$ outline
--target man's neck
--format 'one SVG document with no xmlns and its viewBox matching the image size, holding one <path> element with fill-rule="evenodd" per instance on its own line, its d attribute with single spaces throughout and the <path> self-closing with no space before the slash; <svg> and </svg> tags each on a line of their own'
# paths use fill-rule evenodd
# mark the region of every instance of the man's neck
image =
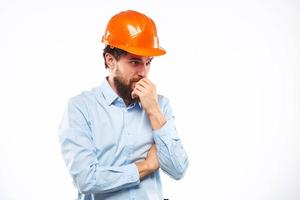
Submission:
<svg viewBox="0 0 300 200">
<path fill-rule="evenodd" d="M 109 76 L 107 77 L 106 78 L 106 79 L 113 90 L 118 96 L 120 96 L 115 86 L 113 79 L 113 77 Z"/>
</svg>

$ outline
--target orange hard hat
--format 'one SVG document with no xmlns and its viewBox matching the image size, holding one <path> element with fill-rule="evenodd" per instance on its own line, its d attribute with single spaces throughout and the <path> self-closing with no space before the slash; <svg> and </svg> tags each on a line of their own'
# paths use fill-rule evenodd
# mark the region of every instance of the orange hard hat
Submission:
<svg viewBox="0 0 300 200">
<path fill-rule="evenodd" d="M 143 56 L 157 56 L 165 54 L 167 52 L 162 48 L 160 47 L 155 24 L 153 20 L 145 15 L 136 11 L 131 10 L 127 10 L 119 13 L 113 16 L 109 21 L 106 28 L 105 33 L 102 38 L 102 42 L 107 45 L 118 48 L 133 54 Z"/>
</svg>

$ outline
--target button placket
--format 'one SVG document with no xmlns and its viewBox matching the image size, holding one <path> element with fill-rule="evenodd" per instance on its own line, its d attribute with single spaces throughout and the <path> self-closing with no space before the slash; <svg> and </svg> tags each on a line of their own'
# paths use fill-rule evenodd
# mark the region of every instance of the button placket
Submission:
<svg viewBox="0 0 300 200">
<path fill-rule="evenodd" d="M 124 113 L 124 127 L 123 132 L 126 136 L 126 141 L 127 141 L 125 145 L 126 147 L 127 160 L 130 161 L 130 159 L 132 151 L 131 143 L 132 141 L 132 134 L 131 134 L 129 126 L 130 122 L 130 113 L 127 108 L 126 110 L 125 108 Z"/>
</svg>

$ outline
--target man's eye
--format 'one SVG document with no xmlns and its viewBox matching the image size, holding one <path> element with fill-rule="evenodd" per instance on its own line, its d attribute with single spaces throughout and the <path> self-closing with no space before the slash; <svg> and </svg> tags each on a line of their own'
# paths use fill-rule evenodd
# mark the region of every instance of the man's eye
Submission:
<svg viewBox="0 0 300 200">
<path fill-rule="evenodd" d="M 151 62 L 147 62 L 146 64 L 147 66 L 151 65 Z"/>
<path fill-rule="evenodd" d="M 134 65 L 138 65 L 140 63 L 137 61 L 131 61 L 130 63 Z"/>
</svg>

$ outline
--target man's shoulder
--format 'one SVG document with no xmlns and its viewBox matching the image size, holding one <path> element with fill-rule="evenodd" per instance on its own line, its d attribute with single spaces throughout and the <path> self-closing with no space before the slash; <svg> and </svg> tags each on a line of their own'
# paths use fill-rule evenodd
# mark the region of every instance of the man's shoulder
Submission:
<svg viewBox="0 0 300 200">
<path fill-rule="evenodd" d="M 99 91 L 99 87 L 94 87 L 89 90 L 85 90 L 78 94 L 73 96 L 69 99 L 69 103 L 74 104 L 80 105 L 84 104 L 86 104 L 84 105 L 89 104 L 95 101 L 96 99 L 96 94 L 98 89 Z"/>
</svg>

